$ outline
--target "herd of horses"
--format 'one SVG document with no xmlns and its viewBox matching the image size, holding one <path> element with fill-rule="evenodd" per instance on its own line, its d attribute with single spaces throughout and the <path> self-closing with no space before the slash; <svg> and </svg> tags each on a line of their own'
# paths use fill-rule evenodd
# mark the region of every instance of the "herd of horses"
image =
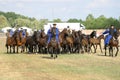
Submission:
<svg viewBox="0 0 120 80">
<path fill-rule="evenodd" d="M 72 32 L 66 28 L 62 30 L 59 34 L 59 44 L 56 40 L 56 29 L 54 28 L 51 29 L 52 36 L 51 40 L 47 45 L 48 36 L 49 35 L 45 34 L 44 30 L 38 31 L 34 31 L 33 35 L 29 36 L 28 35 L 26 31 L 26 34 L 23 38 L 22 32 L 24 31 L 18 31 L 16 30 L 12 36 L 11 38 L 9 31 L 6 35 L 7 35 L 6 42 L 7 53 L 18 53 L 19 51 L 23 52 L 34 53 L 50 53 L 52 58 L 57 58 L 57 55 L 61 53 L 82 53 L 80 54 L 87 52 L 87 53 L 91 53 L 92 51 L 91 47 L 93 46 L 94 50 L 94 53 L 96 53 L 97 47 L 99 45 L 101 52 L 102 53 L 103 53 L 101 45 L 101 39 L 105 40 L 105 36 L 103 35 L 99 35 L 101 36 L 96 37 L 96 31 L 91 32 L 89 35 L 87 35 L 83 33 L 79 30 L 80 31 L 75 31 L 73 30 Z M 118 38 L 120 33 L 118 29 L 114 34 L 113 37 L 110 41 L 109 46 L 106 46 L 105 47 L 105 55 L 106 57 L 106 53 L 107 47 L 108 47 L 110 57 L 111 56 L 113 56 L 113 50 L 115 46 L 117 50 L 115 56 L 117 56 L 119 49 L 119 42 Z M 45 46 L 48 45 L 48 47 Z"/>
</svg>

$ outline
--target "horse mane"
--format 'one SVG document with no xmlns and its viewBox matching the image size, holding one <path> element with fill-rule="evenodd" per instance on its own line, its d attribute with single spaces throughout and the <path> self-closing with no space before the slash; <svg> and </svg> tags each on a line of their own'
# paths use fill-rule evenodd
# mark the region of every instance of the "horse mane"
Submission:
<svg viewBox="0 0 120 80">
<path fill-rule="evenodd" d="M 96 31 L 92 31 L 90 35 L 90 38 L 96 37 Z"/>
</svg>

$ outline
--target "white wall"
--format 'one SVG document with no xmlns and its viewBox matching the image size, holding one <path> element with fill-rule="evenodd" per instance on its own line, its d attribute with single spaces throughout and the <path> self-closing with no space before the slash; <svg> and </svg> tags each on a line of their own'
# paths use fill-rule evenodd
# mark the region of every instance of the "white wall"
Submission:
<svg viewBox="0 0 120 80">
<path fill-rule="evenodd" d="M 76 31 L 85 29 L 85 27 L 86 26 L 82 25 L 84 27 L 80 27 L 80 23 L 55 23 L 58 25 L 56 25 L 59 30 L 62 31 L 65 27 L 66 29 L 68 25 L 69 26 L 71 30 L 76 30 Z M 47 32 L 50 28 L 51 25 L 53 28 L 53 23 L 49 23 L 46 25 L 44 25 L 44 29 L 46 34 Z"/>
</svg>

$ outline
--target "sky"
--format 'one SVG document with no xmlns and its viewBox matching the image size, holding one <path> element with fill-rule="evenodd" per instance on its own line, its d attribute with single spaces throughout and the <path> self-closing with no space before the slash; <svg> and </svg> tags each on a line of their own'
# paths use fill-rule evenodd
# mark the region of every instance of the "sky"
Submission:
<svg viewBox="0 0 120 80">
<path fill-rule="evenodd" d="M 51 20 L 59 18 L 63 21 L 67 21 L 68 19 L 73 18 L 85 20 L 88 15 L 88 14 L 92 14 L 95 18 L 101 16 L 99 15 L 103 15 L 108 18 L 111 17 L 116 18 L 118 19 L 120 15 L 120 0 L 0 0 L 0 11 L 9 12 L 15 12 L 15 13 L 30 17 L 33 17 L 39 20 L 40 19 L 46 19 Z"/>
</svg>

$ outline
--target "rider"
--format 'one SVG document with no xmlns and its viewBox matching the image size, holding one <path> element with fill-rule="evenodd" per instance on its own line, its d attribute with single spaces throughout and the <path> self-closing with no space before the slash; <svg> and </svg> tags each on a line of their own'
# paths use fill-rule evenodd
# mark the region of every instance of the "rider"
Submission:
<svg viewBox="0 0 120 80">
<path fill-rule="evenodd" d="M 102 34 L 105 35 L 103 34 L 108 34 L 105 39 L 104 44 L 106 46 L 108 46 L 110 40 L 113 36 L 114 32 L 116 32 L 116 28 L 115 30 L 114 25 L 110 25 L 112 26 L 110 28 L 105 30 Z"/>
<path fill-rule="evenodd" d="M 27 29 L 25 29 L 21 28 L 22 33 L 22 37 L 25 37 L 26 35 L 26 33 Z"/>
<path fill-rule="evenodd" d="M 9 30 L 10 32 L 10 37 L 12 37 L 12 36 L 14 33 L 15 32 L 11 29 Z"/>
<path fill-rule="evenodd" d="M 60 46 L 59 43 L 59 29 L 55 26 L 58 24 L 53 24 L 53 28 L 56 28 L 56 33 L 55 37 L 56 35 L 56 40 L 59 46 Z M 51 32 L 52 26 L 50 26 L 50 28 L 47 33 L 48 37 L 47 46 L 48 48 L 48 45 L 52 37 L 52 33 Z"/>
</svg>

